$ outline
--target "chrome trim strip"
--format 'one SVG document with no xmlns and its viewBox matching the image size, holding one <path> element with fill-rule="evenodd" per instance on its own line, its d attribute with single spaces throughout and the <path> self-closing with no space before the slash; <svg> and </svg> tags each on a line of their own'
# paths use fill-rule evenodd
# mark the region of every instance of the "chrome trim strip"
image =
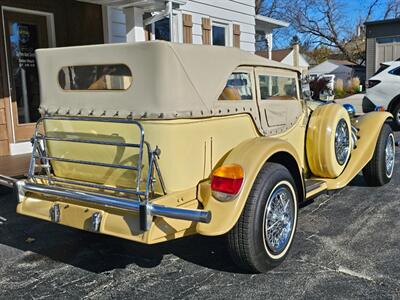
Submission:
<svg viewBox="0 0 400 300">
<path fill-rule="evenodd" d="M 73 138 L 65 138 L 51 137 L 40 135 L 36 137 L 41 140 L 54 141 L 68 142 L 79 143 L 84 143 L 102 145 L 119 146 L 124 147 L 139 148 L 140 144 L 127 143 L 113 142 L 101 141 L 89 140 Z"/>
<path fill-rule="evenodd" d="M 49 161 L 57 161 L 71 163 L 89 165 L 94 166 L 105 167 L 123 169 L 129 170 L 138 171 L 138 167 L 129 166 L 114 164 L 102 163 L 98 162 L 88 161 L 69 159 L 59 157 L 45 156 L 34 155 L 33 158 L 38 159 L 43 159 Z"/>
<path fill-rule="evenodd" d="M 134 212 L 139 212 L 141 204 L 147 206 L 147 212 L 152 216 L 165 217 L 204 223 L 209 223 L 211 220 L 211 212 L 200 210 L 193 210 L 180 208 L 168 207 L 160 205 L 148 203 L 149 204 L 142 203 L 138 200 L 131 200 L 108 195 L 70 189 L 52 186 L 51 187 L 22 180 L 17 183 L 18 190 L 20 195 L 25 195 L 26 192 L 33 192 L 42 194 L 55 196 L 102 205 L 109 207 L 124 209 Z"/>
<path fill-rule="evenodd" d="M 57 182 L 72 185 L 78 185 L 83 187 L 92 188 L 103 190 L 107 190 L 117 192 L 121 192 L 121 190 L 122 189 L 109 186 L 94 183 L 88 182 L 78 181 L 74 180 L 70 180 L 54 176 L 51 177 L 52 186 L 57 184 Z M 145 192 L 135 192 L 137 191 L 133 189 L 129 189 L 123 188 L 123 192 L 127 194 L 132 194 L 138 196 L 146 196 Z M 45 176 L 39 175 L 35 175 L 34 179 L 42 180 L 46 181 L 50 179 Z"/>
</svg>

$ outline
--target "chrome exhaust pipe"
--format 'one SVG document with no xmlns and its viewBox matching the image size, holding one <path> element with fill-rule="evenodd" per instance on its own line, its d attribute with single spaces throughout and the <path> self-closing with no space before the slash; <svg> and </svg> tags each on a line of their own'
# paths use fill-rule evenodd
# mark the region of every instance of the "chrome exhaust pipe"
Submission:
<svg viewBox="0 0 400 300">
<path fill-rule="evenodd" d="M 211 212 L 207 211 L 186 209 L 171 207 L 149 203 L 144 203 L 137 200 L 130 200 L 118 197 L 108 195 L 70 189 L 59 187 L 43 185 L 29 182 L 22 180 L 16 185 L 18 189 L 19 195 L 25 195 L 26 192 L 31 192 L 54 196 L 102 205 L 109 207 L 118 208 L 140 213 L 144 212 L 146 215 L 142 216 L 145 218 L 153 216 L 165 217 L 204 223 L 209 223 L 211 220 Z M 143 230 L 149 229 L 147 225 L 143 226 Z"/>
</svg>

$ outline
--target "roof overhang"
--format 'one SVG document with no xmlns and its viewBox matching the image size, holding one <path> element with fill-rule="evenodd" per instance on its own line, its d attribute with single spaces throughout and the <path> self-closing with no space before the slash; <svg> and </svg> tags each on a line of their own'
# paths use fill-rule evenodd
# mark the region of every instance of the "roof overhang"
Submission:
<svg viewBox="0 0 400 300">
<path fill-rule="evenodd" d="M 101 5 L 118 7 L 122 8 L 129 7 L 135 7 L 140 8 L 147 12 L 158 11 L 165 9 L 167 3 L 170 2 L 175 6 L 184 5 L 188 0 L 77 0 L 83 2 Z"/>
<path fill-rule="evenodd" d="M 256 15 L 255 17 L 256 21 L 256 30 L 262 30 L 266 31 L 278 28 L 284 28 L 289 26 L 291 24 L 290 23 L 272 18 L 260 15 Z"/>
<path fill-rule="evenodd" d="M 368 21 L 363 24 L 367 26 L 373 25 L 388 24 L 399 24 L 400 22 L 400 18 L 396 18 L 392 19 L 380 20 L 372 21 Z"/>
</svg>

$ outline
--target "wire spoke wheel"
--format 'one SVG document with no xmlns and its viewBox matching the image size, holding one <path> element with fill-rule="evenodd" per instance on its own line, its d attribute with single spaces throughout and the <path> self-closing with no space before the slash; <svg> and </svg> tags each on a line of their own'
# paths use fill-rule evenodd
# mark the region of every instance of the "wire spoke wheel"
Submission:
<svg viewBox="0 0 400 300">
<path fill-rule="evenodd" d="M 390 134 L 386 142 L 385 151 L 385 157 L 386 175 L 389 177 L 391 177 L 393 173 L 394 168 L 395 156 L 395 143 L 393 134 Z"/>
<path fill-rule="evenodd" d="M 337 160 L 340 165 L 343 165 L 347 160 L 350 150 L 350 138 L 348 132 L 349 132 L 347 124 L 344 119 L 341 119 L 338 123 L 336 130 L 335 137 L 335 151 Z"/>
<path fill-rule="evenodd" d="M 264 237 L 268 248 L 275 254 L 280 253 L 287 245 L 293 232 L 294 213 L 293 196 L 289 187 L 285 184 L 278 185 L 270 195 L 267 201 L 264 217 Z"/>
<path fill-rule="evenodd" d="M 244 209 L 237 223 L 228 234 L 228 239 L 229 251 L 234 262 L 242 269 L 252 272 L 265 272 L 279 265 L 286 257 L 291 247 L 296 230 L 297 223 L 298 197 L 298 189 L 290 171 L 284 166 L 278 163 L 272 162 L 267 162 L 262 168 L 253 184 L 252 189 L 249 195 Z"/>
</svg>

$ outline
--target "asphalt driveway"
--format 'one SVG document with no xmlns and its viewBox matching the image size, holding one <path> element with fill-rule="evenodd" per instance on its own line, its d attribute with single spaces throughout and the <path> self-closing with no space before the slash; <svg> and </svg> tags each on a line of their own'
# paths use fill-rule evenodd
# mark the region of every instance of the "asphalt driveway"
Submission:
<svg viewBox="0 0 400 300">
<path fill-rule="evenodd" d="M 395 299 L 400 298 L 400 153 L 398 148 L 396 173 L 391 183 L 381 188 L 366 187 L 361 176 L 355 179 L 350 186 L 330 196 L 321 196 L 300 210 L 298 230 L 293 247 L 287 260 L 281 266 L 266 274 L 244 274 L 235 268 L 227 254 L 222 238 L 193 237 L 153 246 L 146 246 L 110 237 L 80 231 L 21 216 L 15 213 L 15 203 L 9 193 L 0 197 L 0 213 L 7 221 L 0 221 L 0 298 L 14 299 L 19 298 L 35 299 L 72 298 L 187 298 L 210 298 L 214 299 L 241 298 L 253 299 L 278 298 L 295 299 L 308 298 L 384 298 Z"/>
</svg>

